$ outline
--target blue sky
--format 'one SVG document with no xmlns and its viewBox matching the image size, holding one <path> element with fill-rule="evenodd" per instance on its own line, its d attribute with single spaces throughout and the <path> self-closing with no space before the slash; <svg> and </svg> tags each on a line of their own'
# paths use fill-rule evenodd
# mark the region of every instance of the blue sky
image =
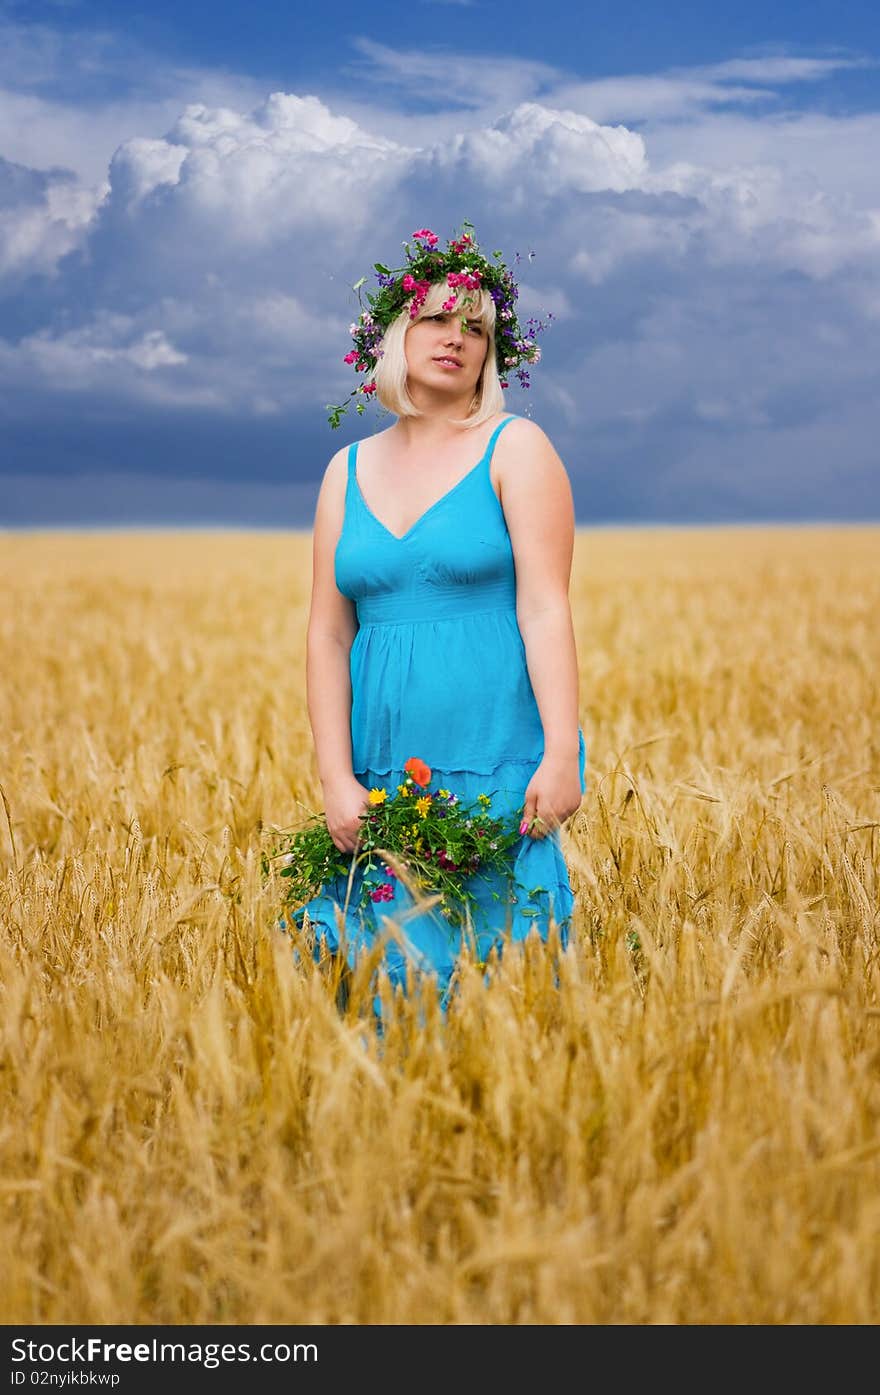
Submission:
<svg viewBox="0 0 880 1395">
<path fill-rule="evenodd" d="M 569 469 L 580 524 L 880 518 L 878 351 L 880 335 L 880 18 L 875 4 L 621 3 L 573 7 L 551 0 L 528 7 L 450 0 L 322 6 L 182 0 L 139 7 L 98 0 L 0 1 L 0 525 L 201 524 L 309 527 L 323 467 L 339 445 L 387 424 L 375 411 L 331 433 L 324 409 L 355 383 L 344 364 L 355 280 L 380 259 L 398 265 L 402 240 L 424 225 L 446 238 L 468 217 L 485 247 L 535 252 L 521 276 L 521 307 L 555 312 L 530 394 L 511 387 L 508 409 L 528 413 L 546 429 Z"/>
</svg>

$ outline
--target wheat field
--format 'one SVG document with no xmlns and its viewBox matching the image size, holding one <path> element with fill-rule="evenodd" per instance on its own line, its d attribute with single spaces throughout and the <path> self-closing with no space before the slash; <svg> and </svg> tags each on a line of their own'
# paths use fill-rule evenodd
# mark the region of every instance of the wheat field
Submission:
<svg viewBox="0 0 880 1395">
<path fill-rule="evenodd" d="M 487 982 L 471 963 L 445 1022 L 431 993 L 393 1002 L 383 1039 L 370 1018 L 368 965 L 339 1006 L 332 972 L 295 957 L 277 922 L 280 886 L 259 873 L 265 832 L 321 805 L 305 701 L 304 651 L 312 557 L 308 532 L 12 533 L 0 544 L 0 1038 L 0 1304 L 7 1324 L 874 1324 L 880 1317 L 880 749 L 880 527 L 578 530 L 571 594 L 580 662 L 581 721 L 588 749 L 587 796 L 562 835 L 577 901 L 571 948 L 558 959 L 541 946 L 504 957 Z"/>
</svg>

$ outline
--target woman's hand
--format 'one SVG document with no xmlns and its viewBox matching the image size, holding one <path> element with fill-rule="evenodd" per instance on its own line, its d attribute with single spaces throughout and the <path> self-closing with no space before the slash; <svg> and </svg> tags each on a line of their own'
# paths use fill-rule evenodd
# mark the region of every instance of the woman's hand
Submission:
<svg viewBox="0 0 880 1395">
<path fill-rule="evenodd" d="M 542 759 L 525 790 L 524 813 L 519 832 L 535 838 L 541 838 L 557 828 L 581 807 L 582 795 L 577 759 L 550 757 Z"/>
<path fill-rule="evenodd" d="M 369 807 L 369 790 L 352 776 L 324 788 L 325 821 L 333 843 L 341 852 L 355 853 L 362 826 L 360 815 Z"/>
</svg>

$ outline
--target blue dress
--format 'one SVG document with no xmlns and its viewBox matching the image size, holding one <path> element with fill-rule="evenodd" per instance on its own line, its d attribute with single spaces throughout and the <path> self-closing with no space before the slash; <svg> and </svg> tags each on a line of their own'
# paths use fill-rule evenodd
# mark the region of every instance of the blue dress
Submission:
<svg viewBox="0 0 880 1395">
<path fill-rule="evenodd" d="M 398 537 L 370 511 L 356 477 L 358 441 L 350 445 L 343 526 L 334 557 L 337 589 L 355 602 L 358 626 L 350 651 L 353 774 L 364 786 L 385 788 L 389 800 L 405 778 L 404 762 L 416 756 L 432 770 L 431 790 L 444 786 L 468 803 L 484 792 L 491 796 L 490 815 L 509 817 L 523 805 L 526 787 L 544 753 L 543 729 L 517 620 L 514 557 L 503 509 L 490 480 L 490 465 L 497 436 L 514 417 L 510 415 L 496 427 L 479 462 Z M 413 899 L 398 878 L 393 901 L 359 903 L 362 868 L 328 883 L 290 918 L 302 929 L 306 912 L 314 934 L 313 955 L 342 952 L 351 966 L 382 930 L 386 916 L 396 920 L 395 937 L 388 937 L 382 960 L 392 982 L 406 986 L 407 962 L 437 978 L 442 1007 L 448 1003 L 457 956 L 465 939 L 485 963 L 492 948 L 524 939 L 534 929 L 546 940 L 552 915 L 565 947 L 574 899 L 557 829 L 538 839 L 525 834 L 509 854 L 513 885 L 498 874 L 477 870 L 466 882 L 476 901 L 471 927 L 451 925 L 438 908 L 412 914 Z M 578 767 L 584 794 L 585 743 L 580 727 Z"/>
</svg>

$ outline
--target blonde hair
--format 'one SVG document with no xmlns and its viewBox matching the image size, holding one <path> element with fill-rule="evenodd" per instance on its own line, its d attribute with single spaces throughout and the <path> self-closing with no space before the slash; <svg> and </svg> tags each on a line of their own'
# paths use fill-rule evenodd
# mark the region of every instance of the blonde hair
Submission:
<svg viewBox="0 0 880 1395">
<path fill-rule="evenodd" d="M 418 314 L 411 320 L 408 303 L 387 329 L 379 346 L 381 351 L 374 376 L 378 399 L 384 407 L 398 416 L 419 416 L 419 412 L 412 402 L 406 389 L 407 367 L 404 342 L 407 330 L 421 319 L 440 312 L 452 293 L 444 280 L 432 285 Z M 484 287 L 475 292 L 461 286 L 457 292 L 453 311 L 463 310 L 473 319 L 478 319 L 488 342 L 485 361 L 465 420 L 449 420 L 468 428 L 476 427 L 504 410 L 504 399 L 497 367 L 494 335 L 496 315 L 494 300 Z"/>
</svg>

